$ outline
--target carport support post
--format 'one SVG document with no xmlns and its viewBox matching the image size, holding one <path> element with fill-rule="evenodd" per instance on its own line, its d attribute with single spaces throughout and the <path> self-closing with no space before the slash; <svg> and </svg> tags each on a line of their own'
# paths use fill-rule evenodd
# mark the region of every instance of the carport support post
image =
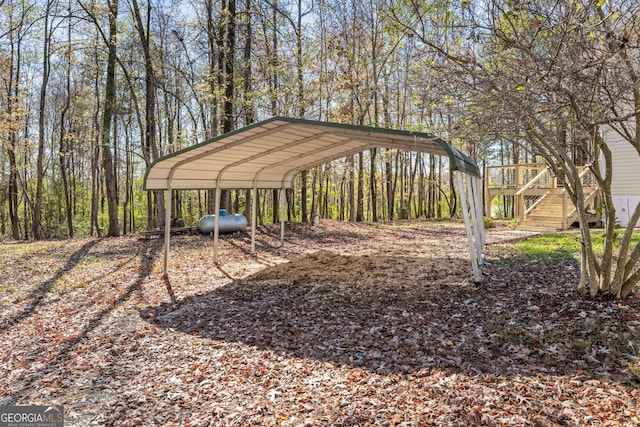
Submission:
<svg viewBox="0 0 640 427">
<path fill-rule="evenodd" d="M 218 253 L 219 231 L 220 212 L 221 196 L 221 189 L 218 185 L 216 188 L 215 209 L 214 233 L 214 262 L 218 264 Z"/>
<path fill-rule="evenodd" d="M 285 205 L 286 199 L 286 191 L 285 187 L 282 187 L 280 191 L 280 200 L 281 206 L 280 210 L 281 222 L 281 228 L 280 232 L 281 236 L 280 243 L 280 247 L 284 247 L 285 224 L 285 213 L 286 203 Z"/>
<path fill-rule="evenodd" d="M 163 272 L 165 276 L 168 274 L 169 251 L 170 243 L 170 236 L 172 200 L 172 196 L 171 175 L 170 175 L 168 180 L 167 189 L 167 193 L 165 205 L 165 218 L 164 251 L 164 261 Z"/>
<path fill-rule="evenodd" d="M 251 255 L 255 257 L 255 240 L 256 236 L 257 214 L 257 188 L 253 186 L 252 193 L 252 197 L 251 212 L 252 216 L 251 221 Z"/>
<path fill-rule="evenodd" d="M 480 237 L 480 222 L 482 218 L 478 216 L 478 205 L 477 188 L 475 184 L 475 178 L 470 176 L 466 176 L 467 192 L 471 205 L 470 207 L 472 230 L 474 238 L 476 257 L 478 265 L 482 265 L 482 241 Z"/>
<path fill-rule="evenodd" d="M 457 174 L 457 183 L 458 189 L 466 231 L 470 255 L 475 282 L 479 283 L 481 280 L 476 251 L 474 246 L 474 236 L 471 228 L 468 208 L 467 203 L 467 192 L 463 181 L 462 172 L 458 171 Z"/>
<path fill-rule="evenodd" d="M 477 213 L 478 223 L 478 231 L 480 244 L 479 261 L 479 265 L 484 265 L 484 260 L 485 247 L 486 243 L 485 236 L 484 217 L 483 215 L 482 190 L 482 182 L 483 182 L 481 178 L 474 177 L 472 181 L 474 185 L 475 204 Z"/>
</svg>

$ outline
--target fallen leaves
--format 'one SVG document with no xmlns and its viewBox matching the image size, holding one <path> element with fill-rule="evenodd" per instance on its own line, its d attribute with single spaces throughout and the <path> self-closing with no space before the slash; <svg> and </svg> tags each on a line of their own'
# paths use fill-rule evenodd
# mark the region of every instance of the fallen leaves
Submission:
<svg viewBox="0 0 640 427">
<path fill-rule="evenodd" d="M 257 259 L 247 257 L 248 235 L 239 234 L 222 238 L 218 267 L 211 262 L 212 241 L 204 236 L 178 236 L 174 239 L 170 277 L 161 277 L 161 240 L 132 237 L 7 245 L 0 254 L 3 276 L 10 278 L 0 286 L 0 338 L 5 345 L 0 349 L 0 404 L 65 404 L 66 425 L 266 425 L 301 426 L 347 425 L 446 426 L 489 425 L 529 426 L 639 425 L 638 381 L 633 373 L 640 344 L 639 299 L 618 302 L 580 300 L 573 287 L 578 279 L 578 267 L 569 260 L 546 264 L 509 255 L 509 230 L 488 229 L 489 255 L 483 285 L 472 284 L 463 225 L 450 222 L 405 221 L 386 224 L 323 223 L 319 226 L 289 224 L 285 248 L 278 248 L 278 226 L 260 227 Z"/>
</svg>

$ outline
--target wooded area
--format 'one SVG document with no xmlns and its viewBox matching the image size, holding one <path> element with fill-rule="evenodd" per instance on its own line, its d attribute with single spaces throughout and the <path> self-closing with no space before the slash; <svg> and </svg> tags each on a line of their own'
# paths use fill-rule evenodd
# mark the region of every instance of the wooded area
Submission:
<svg viewBox="0 0 640 427">
<path fill-rule="evenodd" d="M 0 104 L 2 151 L 0 233 L 15 239 L 44 238 L 127 233 L 160 226 L 163 195 L 142 193 L 141 182 L 146 167 L 160 156 L 273 115 L 279 115 L 434 132 L 452 138 L 453 111 L 447 90 L 437 88 L 435 72 L 429 67 L 434 55 L 425 56 L 413 37 L 397 28 L 381 3 L 362 2 L 338 3 L 234 1 L 164 2 L 140 4 L 135 0 L 125 2 L 1 1 L 1 18 L 3 25 L 1 58 L 2 100 Z M 313 212 L 323 217 L 361 221 L 395 217 L 438 217 L 451 215 L 448 164 L 438 157 L 387 150 L 372 150 L 300 174 L 297 188 L 288 194 L 288 219 L 307 221 Z M 212 192 L 175 192 L 175 216 L 192 223 L 212 209 Z M 260 196 L 260 222 L 269 221 L 277 216 L 276 192 L 262 190 Z M 231 191 L 222 203 L 234 212 L 247 210 L 245 191 Z M 447 6 L 434 4 L 434 16 L 451 20 Z"/>
</svg>

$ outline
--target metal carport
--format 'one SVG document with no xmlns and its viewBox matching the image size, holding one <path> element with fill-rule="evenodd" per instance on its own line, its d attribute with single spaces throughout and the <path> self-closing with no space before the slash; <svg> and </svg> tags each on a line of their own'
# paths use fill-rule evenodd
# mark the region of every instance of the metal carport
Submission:
<svg viewBox="0 0 640 427">
<path fill-rule="evenodd" d="M 441 139 L 425 133 L 359 126 L 281 117 L 275 117 L 219 136 L 160 158 L 150 165 L 145 174 L 144 190 L 166 190 L 169 196 L 172 190 L 185 189 L 216 189 L 215 212 L 219 212 L 221 189 L 252 189 L 252 212 L 251 253 L 255 254 L 255 244 L 257 189 L 271 188 L 284 190 L 292 187 L 295 176 L 300 172 L 328 162 L 373 148 L 388 148 L 429 153 L 448 157 L 452 171 L 458 171 L 456 181 L 465 223 L 475 282 L 481 281 L 480 267 L 483 261 L 484 243 L 484 230 L 482 214 L 481 176 L 478 167 L 471 159 Z M 167 274 L 170 242 L 171 197 L 166 197 L 164 264 L 164 272 Z M 216 215 L 214 231 L 214 259 L 216 262 L 219 234 L 219 215 Z M 284 242 L 284 207 L 281 216 L 281 241 Z M 283 204 L 286 197 L 279 197 Z"/>
</svg>

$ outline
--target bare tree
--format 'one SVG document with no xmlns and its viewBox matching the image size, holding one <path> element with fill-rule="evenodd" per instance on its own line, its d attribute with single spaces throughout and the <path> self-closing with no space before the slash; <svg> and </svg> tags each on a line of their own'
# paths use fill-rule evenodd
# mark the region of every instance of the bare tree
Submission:
<svg viewBox="0 0 640 427">
<path fill-rule="evenodd" d="M 146 19 L 146 25 L 144 24 L 137 0 L 131 0 L 131 4 L 136 28 L 138 35 L 144 58 L 145 82 L 145 114 L 144 143 L 142 147 L 142 153 L 148 167 L 153 160 L 155 160 L 160 157 L 158 147 L 156 132 L 156 79 L 151 50 L 152 48 L 150 32 L 151 32 L 151 3 L 147 2 Z M 163 222 L 164 216 L 164 196 L 162 191 L 155 191 L 154 194 L 157 207 L 157 215 L 153 215 L 154 207 L 152 202 L 151 193 L 147 193 L 147 228 L 150 229 L 155 225 L 154 217 Z"/>
<path fill-rule="evenodd" d="M 45 111 L 48 85 L 51 69 L 50 59 L 51 53 L 52 30 L 50 20 L 53 2 L 49 0 L 46 3 L 44 14 L 44 36 L 42 42 L 42 80 L 39 94 L 38 117 L 38 142 L 36 166 L 36 192 L 33 213 L 32 232 L 35 239 L 43 239 L 45 235 L 42 225 L 42 205 L 44 180 L 45 134 Z M 70 228 L 70 236 L 74 235 Z"/>
<path fill-rule="evenodd" d="M 102 162 L 107 200 L 109 218 L 107 236 L 119 236 L 118 203 L 117 183 L 112 152 L 112 145 L 111 130 L 116 94 L 116 76 L 115 72 L 117 40 L 117 31 L 118 0 L 109 0 L 108 5 L 109 33 L 108 54 L 106 76 L 104 105 L 102 125 Z"/>
<path fill-rule="evenodd" d="M 21 103 L 22 96 L 21 87 L 22 54 L 23 40 L 34 22 L 29 17 L 34 8 L 33 5 L 22 3 L 17 6 L 9 8 L 8 25 L 8 31 L 2 34 L 2 38 L 7 38 L 9 50 L 7 59 L 8 67 L 4 88 L 3 99 L 5 105 L 3 114 L 4 118 L 2 125 L 2 129 L 5 134 L 5 147 L 9 163 L 8 192 L 8 206 L 12 239 L 20 239 L 19 190 L 20 177 L 17 152 L 21 129 L 23 129 L 25 117 Z"/>
<path fill-rule="evenodd" d="M 465 2 L 465 7 L 452 13 L 467 16 L 465 27 L 444 22 L 436 30 L 430 17 L 434 10 L 414 3 L 408 15 L 395 8 L 390 8 L 403 29 L 412 32 L 447 64 L 446 73 L 450 85 L 464 91 L 472 117 L 464 123 L 472 123 L 482 132 L 497 135 L 513 135 L 513 120 L 521 125 L 517 128 L 545 159 L 556 174 L 565 176 L 565 188 L 578 213 L 582 244 L 580 293 L 592 295 L 611 294 L 618 298 L 625 298 L 640 280 L 637 263 L 640 258 L 640 246 L 631 244 L 632 231 L 640 216 L 640 203 L 635 209 L 619 244 L 615 243 L 616 216 L 611 194 L 612 156 L 600 130 L 603 125 L 613 127 L 640 154 L 640 138 L 636 131 L 640 122 L 640 91 L 637 86 L 640 64 L 634 52 L 640 39 L 638 21 L 640 7 L 636 2 L 618 1 L 568 1 L 546 2 L 532 0 L 518 3 L 487 1 L 480 6 Z M 594 251 L 581 170 L 564 135 L 577 130 L 586 136 L 580 148 L 597 183 L 603 199 L 602 212 L 605 225 L 604 253 L 598 257 Z M 447 41 L 434 36 L 434 32 L 451 34 Z"/>
</svg>

